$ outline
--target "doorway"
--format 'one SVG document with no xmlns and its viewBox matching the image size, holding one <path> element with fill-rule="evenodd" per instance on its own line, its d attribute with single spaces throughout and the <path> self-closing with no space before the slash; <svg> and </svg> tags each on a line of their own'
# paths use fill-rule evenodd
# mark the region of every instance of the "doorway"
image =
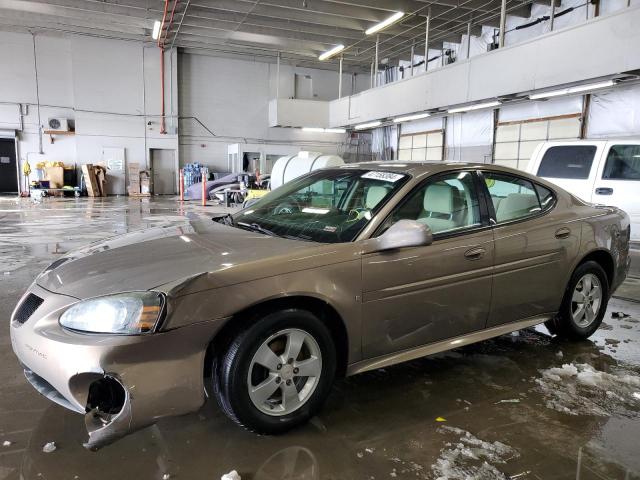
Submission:
<svg viewBox="0 0 640 480">
<path fill-rule="evenodd" d="M 167 149 L 151 149 L 151 167 L 153 178 L 153 195 L 177 195 L 176 182 L 177 169 L 176 162 L 175 150 Z"/>
<path fill-rule="evenodd" d="M 16 150 L 15 139 L 11 138 L 0 138 L 0 193 L 19 193 L 18 182 L 18 171 L 16 157 Z"/>
</svg>

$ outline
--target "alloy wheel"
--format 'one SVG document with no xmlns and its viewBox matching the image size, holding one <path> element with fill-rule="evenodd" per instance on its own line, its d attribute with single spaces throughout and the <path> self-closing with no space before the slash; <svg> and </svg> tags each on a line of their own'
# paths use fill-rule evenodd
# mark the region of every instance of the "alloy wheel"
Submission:
<svg viewBox="0 0 640 480">
<path fill-rule="evenodd" d="M 252 402 L 261 412 L 271 416 L 280 416 L 290 414 L 306 403 L 313 394 L 318 384 L 322 370 L 322 354 L 318 344 L 311 334 L 300 329 L 290 328 L 278 332 L 266 339 L 259 347 L 253 357 L 249 369 L 247 380 L 249 396 Z"/>
<path fill-rule="evenodd" d="M 602 303 L 602 288 L 601 283 L 598 277 L 591 273 L 587 273 L 577 283 L 572 296 L 571 311 L 572 318 L 575 324 L 581 328 L 585 328 L 592 324 L 598 316 Z"/>
</svg>

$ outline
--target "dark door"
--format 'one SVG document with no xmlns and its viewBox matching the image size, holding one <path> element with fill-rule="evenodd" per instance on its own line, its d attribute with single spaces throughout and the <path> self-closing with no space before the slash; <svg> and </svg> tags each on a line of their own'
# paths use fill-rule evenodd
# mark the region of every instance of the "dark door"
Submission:
<svg viewBox="0 0 640 480">
<path fill-rule="evenodd" d="M 6 139 L 0 138 L 0 193 L 18 193 L 18 183 L 16 157 L 15 146 L 15 139 Z"/>
</svg>

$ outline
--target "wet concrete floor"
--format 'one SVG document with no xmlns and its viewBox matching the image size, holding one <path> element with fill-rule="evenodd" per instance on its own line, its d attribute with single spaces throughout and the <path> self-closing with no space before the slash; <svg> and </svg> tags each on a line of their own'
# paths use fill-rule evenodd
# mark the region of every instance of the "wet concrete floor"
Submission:
<svg viewBox="0 0 640 480">
<path fill-rule="evenodd" d="M 164 420 L 95 453 L 82 449 L 85 432 L 82 417 L 44 399 L 27 383 L 11 350 L 7 324 L 0 332 L 0 479 L 217 479 L 234 468 L 246 479 L 499 479 L 640 479 L 640 304 L 628 299 L 640 300 L 640 281 L 630 279 L 625 285 L 623 299 L 613 298 L 601 329 L 588 341 L 576 343 L 553 340 L 542 326 L 442 354 L 338 381 L 322 413 L 306 426 L 279 437 L 263 437 L 247 433 L 228 420 L 211 400 L 198 413 Z M 0 197 L 0 317 L 7 322 L 16 301 L 37 274 L 61 254 L 96 240 L 161 223 L 208 216 L 225 209 L 187 204 L 181 206 L 173 199 L 46 199 L 41 203 Z M 58 449 L 44 454 L 42 445 L 54 441 Z M 624 312 L 629 317 L 613 318 L 612 312 Z"/>
</svg>

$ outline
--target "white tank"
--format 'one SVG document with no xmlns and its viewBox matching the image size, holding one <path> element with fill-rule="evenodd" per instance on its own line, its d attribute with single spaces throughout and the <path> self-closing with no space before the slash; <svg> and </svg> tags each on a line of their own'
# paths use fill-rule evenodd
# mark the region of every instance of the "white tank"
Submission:
<svg viewBox="0 0 640 480">
<path fill-rule="evenodd" d="M 302 151 L 294 155 L 285 156 L 278 159 L 275 163 L 272 168 L 270 180 L 272 190 L 293 179 L 315 170 L 322 168 L 343 165 L 345 161 L 340 157 L 335 155 L 331 155 L 315 152 Z"/>
</svg>

